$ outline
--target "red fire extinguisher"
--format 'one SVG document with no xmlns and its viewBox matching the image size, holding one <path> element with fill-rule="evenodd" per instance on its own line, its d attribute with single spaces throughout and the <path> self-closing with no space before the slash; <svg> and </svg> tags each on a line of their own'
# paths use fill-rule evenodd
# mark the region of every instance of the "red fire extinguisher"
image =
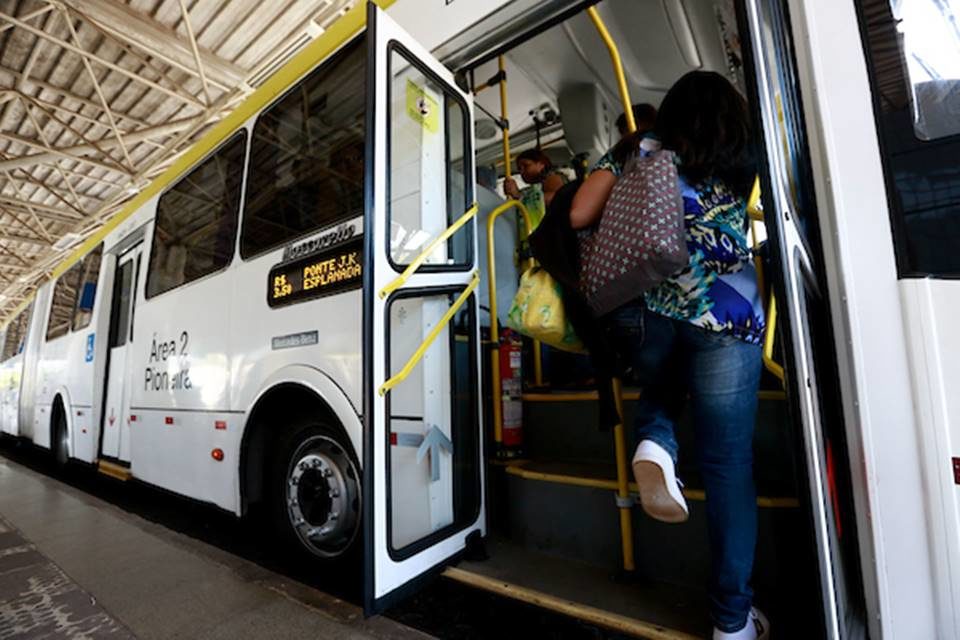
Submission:
<svg viewBox="0 0 960 640">
<path fill-rule="evenodd" d="M 522 417 L 522 342 L 519 334 L 509 329 L 505 329 L 501 337 L 499 350 L 500 362 L 502 421 L 502 452 L 505 457 L 513 457 L 520 455 L 523 442 Z"/>
</svg>

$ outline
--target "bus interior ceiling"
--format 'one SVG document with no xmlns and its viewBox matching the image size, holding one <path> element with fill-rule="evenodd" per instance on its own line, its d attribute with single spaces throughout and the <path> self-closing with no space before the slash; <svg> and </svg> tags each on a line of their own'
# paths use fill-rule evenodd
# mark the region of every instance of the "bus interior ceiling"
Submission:
<svg viewBox="0 0 960 640">
<path fill-rule="evenodd" d="M 678 429 L 681 451 L 679 471 L 692 512 L 686 525 L 662 525 L 634 508 L 632 518 L 636 571 L 624 572 L 616 500 L 613 432 L 599 430 L 596 405 L 589 394 L 562 389 L 551 376 L 566 373 L 577 362 L 545 347 L 544 388 L 533 388 L 529 344 L 524 357 L 523 448 L 519 459 L 498 458 L 495 444 L 488 439 L 490 560 L 461 562 L 460 569 L 614 614 L 687 633 L 701 634 L 710 628 L 705 605 L 710 563 L 707 540 L 705 496 L 698 475 L 691 415 L 685 414 Z M 557 166 L 569 169 L 575 155 L 584 153 L 591 164 L 619 139 L 614 122 L 623 109 L 608 51 L 586 13 L 581 12 L 504 52 L 512 154 L 540 143 Z M 758 604 L 776 621 L 778 638 L 810 638 L 820 634 L 820 595 L 813 535 L 800 488 L 807 485 L 782 381 L 767 373 L 761 383 L 755 440 L 755 474 L 759 499 L 759 539 L 753 579 Z M 672 83 L 691 69 L 719 71 L 745 92 L 733 2 L 605 0 L 595 5 L 618 47 L 633 103 L 659 104 Z M 503 177 L 499 90 L 495 84 L 476 93 L 477 168 Z M 495 55 L 472 69 L 459 70 L 468 83 L 480 86 L 498 73 L 498 59 Z M 635 447 L 631 427 L 634 401 L 643 390 L 632 388 L 624 396 L 629 456 Z M 484 258 L 485 216 L 482 206 L 478 226 Z M 510 269 L 498 245 L 498 275 Z M 548 110 L 557 116 L 553 124 L 536 124 Z M 502 326 L 510 299 L 498 301 Z M 485 380 L 489 381 L 489 358 L 483 358 Z M 496 228 L 513 226 L 509 215 Z"/>
</svg>

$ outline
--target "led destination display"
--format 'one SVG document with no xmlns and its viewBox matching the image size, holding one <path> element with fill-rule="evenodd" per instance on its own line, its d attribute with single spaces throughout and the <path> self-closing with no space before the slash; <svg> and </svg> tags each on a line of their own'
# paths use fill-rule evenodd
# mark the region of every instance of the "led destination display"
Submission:
<svg viewBox="0 0 960 640">
<path fill-rule="evenodd" d="M 327 251 L 319 252 L 298 260 L 274 267 L 269 273 L 268 286 L 268 302 L 271 307 L 279 306 L 358 288 L 362 285 L 363 259 L 363 248 L 362 237 Z"/>
</svg>

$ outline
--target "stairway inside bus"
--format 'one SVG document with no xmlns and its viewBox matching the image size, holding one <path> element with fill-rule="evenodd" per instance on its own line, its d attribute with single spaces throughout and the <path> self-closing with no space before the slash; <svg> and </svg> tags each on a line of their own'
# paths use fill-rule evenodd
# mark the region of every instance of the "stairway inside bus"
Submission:
<svg viewBox="0 0 960 640">
<path fill-rule="evenodd" d="M 616 475 L 613 432 L 599 429 L 597 402 L 584 390 L 527 387 L 523 404 L 523 447 L 518 455 L 506 460 L 491 453 L 488 468 L 489 559 L 461 562 L 463 569 L 612 614 L 612 621 L 620 616 L 695 637 L 703 637 L 710 629 L 706 588 L 710 567 L 705 498 L 696 463 L 696 447 L 690 416 L 685 414 L 676 432 L 681 448 L 678 475 L 684 483 L 691 518 L 685 523 L 673 526 L 650 519 L 637 504 L 632 513 L 635 572 L 624 572 L 615 485 Z M 810 638 L 819 635 L 817 609 L 821 606 L 815 555 L 796 480 L 794 445 L 786 399 L 778 380 L 769 378 L 761 389 L 754 448 L 759 514 L 759 533 L 753 580 L 757 604 L 777 627 L 777 638 Z M 627 388 L 624 408 L 628 427 L 640 389 Z M 632 453 L 636 442 L 627 428 L 628 452 Z M 631 477 L 631 497 L 637 494 Z"/>
</svg>

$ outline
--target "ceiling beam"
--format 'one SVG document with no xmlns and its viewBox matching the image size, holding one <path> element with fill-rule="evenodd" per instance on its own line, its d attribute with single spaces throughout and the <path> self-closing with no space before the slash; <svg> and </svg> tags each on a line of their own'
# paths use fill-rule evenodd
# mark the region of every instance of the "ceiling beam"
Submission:
<svg viewBox="0 0 960 640">
<path fill-rule="evenodd" d="M 98 149 L 91 144 L 84 144 L 67 147 L 53 147 L 48 151 L 36 154 L 21 156 L 0 161 L 0 171 L 32 166 L 57 160 L 63 157 L 78 159 L 117 147 L 119 143 L 116 137 L 110 137 L 97 141 Z M 186 118 L 167 123 L 162 125 L 136 130 L 123 136 L 124 141 L 129 144 L 134 144 L 153 139 L 166 137 L 180 132 L 194 124 L 196 118 Z M 13 141 L 39 148 L 43 148 L 39 143 L 17 136 L 6 134 Z M 106 167 L 113 171 L 117 171 L 116 167 Z"/>
<path fill-rule="evenodd" d="M 0 12 L 0 19 L 48 41 L 87 60 L 93 60 L 99 64 L 108 68 L 135 81 L 148 86 L 175 99 L 191 104 L 201 109 L 205 107 L 203 103 L 192 96 L 185 95 L 159 84 L 104 58 L 91 53 L 87 50 L 46 32 L 5 13 Z"/>
<path fill-rule="evenodd" d="M 66 0 L 65 4 L 75 13 L 92 20 L 116 38 L 137 47 L 150 55 L 194 76 L 199 77 L 192 45 L 174 30 L 156 21 L 146 18 L 143 14 L 116 0 Z M 202 61 L 204 73 L 212 83 L 226 90 L 232 90 L 244 81 L 247 74 L 246 70 L 202 48 L 198 48 L 198 56 Z"/>
<path fill-rule="evenodd" d="M 84 218 L 76 212 L 61 209 L 51 206 L 22 200 L 12 197 L 0 194 L 0 204 L 10 207 L 33 211 L 38 216 L 58 221 L 74 223 Z"/>
<path fill-rule="evenodd" d="M 46 248 L 51 247 L 53 243 L 40 238 L 33 238 L 11 233 L 0 233 L 0 241 L 10 241 L 41 248 Z M 6 265 L 0 265 L 0 268 L 4 267 Z"/>
</svg>

